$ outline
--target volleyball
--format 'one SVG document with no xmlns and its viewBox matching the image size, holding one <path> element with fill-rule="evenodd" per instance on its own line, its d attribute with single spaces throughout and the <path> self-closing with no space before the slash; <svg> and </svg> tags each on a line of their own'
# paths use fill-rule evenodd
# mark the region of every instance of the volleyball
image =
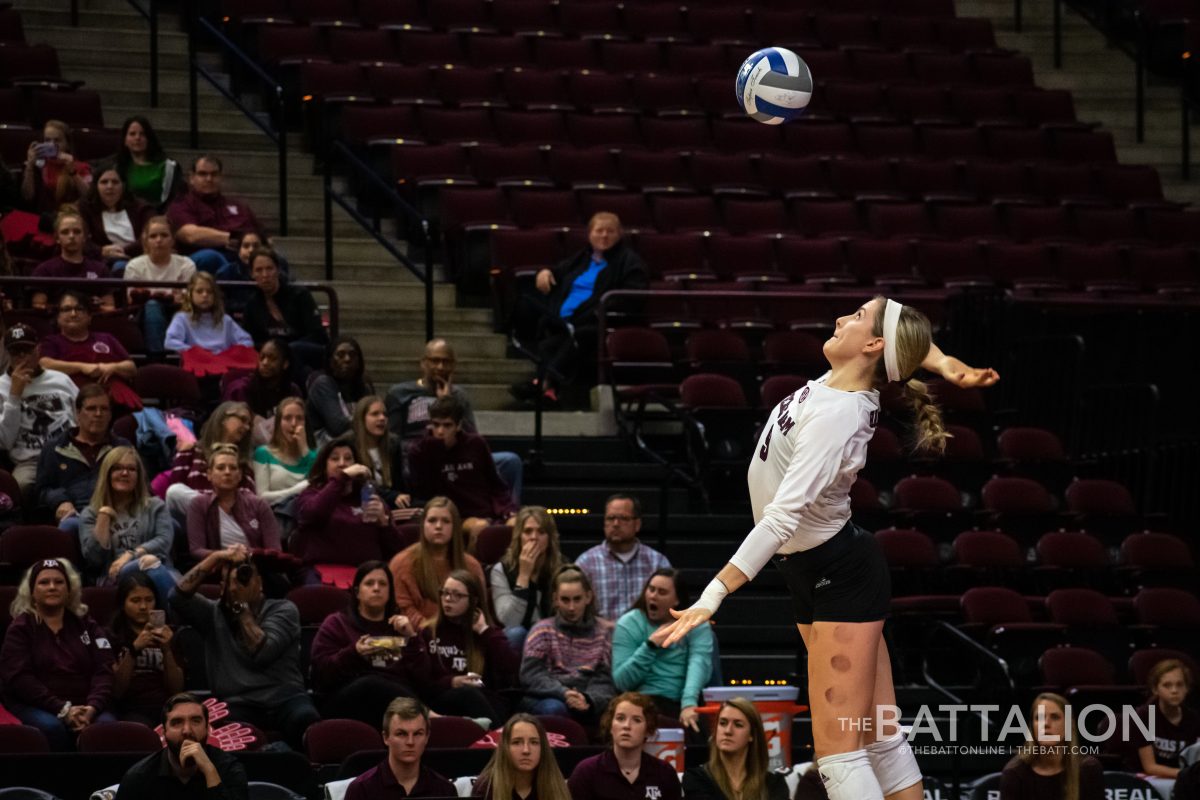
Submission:
<svg viewBox="0 0 1200 800">
<path fill-rule="evenodd" d="M 813 90 L 812 76 L 807 65 L 796 53 L 782 47 L 768 47 L 755 52 L 744 61 L 738 72 L 735 86 L 737 100 L 743 111 L 756 121 L 774 125 L 797 118 L 803 113 L 811 99 Z"/>
</svg>

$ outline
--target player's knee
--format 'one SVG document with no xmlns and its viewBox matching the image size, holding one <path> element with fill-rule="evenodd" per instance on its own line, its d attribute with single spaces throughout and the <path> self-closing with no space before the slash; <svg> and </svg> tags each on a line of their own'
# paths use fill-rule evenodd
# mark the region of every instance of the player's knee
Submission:
<svg viewBox="0 0 1200 800">
<path fill-rule="evenodd" d="M 870 765 L 884 794 L 888 795 L 921 782 L 922 775 L 910 745 L 905 736 L 899 733 L 893 736 L 868 744 L 866 750 Z"/>
<path fill-rule="evenodd" d="M 865 750 L 855 751 L 822 757 L 817 760 L 818 769 L 827 794 L 830 800 L 882 800 L 883 792 L 872 768 L 871 763 Z"/>
</svg>

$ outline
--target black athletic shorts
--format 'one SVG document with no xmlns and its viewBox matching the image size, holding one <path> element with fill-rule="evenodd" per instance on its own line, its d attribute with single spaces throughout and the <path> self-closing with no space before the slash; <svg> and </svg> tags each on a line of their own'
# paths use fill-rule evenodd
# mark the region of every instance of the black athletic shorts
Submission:
<svg viewBox="0 0 1200 800">
<path fill-rule="evenodd" d="M 891 594 L 890 573 L 882 551 L 872 534 L 860 528 L 851 521 L 829 540 L 810 550 L 775 557 L 776 564 L 783 572 L 791 595 L 795 622 L 808 625 L 816 621 L 843 622 L 867 622 L 883 620 L 889 615 Z"/>
</svg>

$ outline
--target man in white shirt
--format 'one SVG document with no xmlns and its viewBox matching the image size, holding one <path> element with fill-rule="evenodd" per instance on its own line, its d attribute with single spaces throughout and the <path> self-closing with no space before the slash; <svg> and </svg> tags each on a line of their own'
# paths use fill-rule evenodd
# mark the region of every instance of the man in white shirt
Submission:
<svg viewBox="0 0 1200 800">
<path fill-rule="evenodd" d="M 42 448 L 52 439 L 75 425 L 74 400 L 78 392 L 76 384 L 64 373 L 39 367 L 39 338 L 35 328 L 23 323 L 14 324 L 5 334 L 3 344 L 9 359 L 8 370 L 0 379 L 0 449 L 7 452 L 13 466 L 12 473 L 21 489 L 26 505 L 33 501 L 37 464 Z"/>
</svg>

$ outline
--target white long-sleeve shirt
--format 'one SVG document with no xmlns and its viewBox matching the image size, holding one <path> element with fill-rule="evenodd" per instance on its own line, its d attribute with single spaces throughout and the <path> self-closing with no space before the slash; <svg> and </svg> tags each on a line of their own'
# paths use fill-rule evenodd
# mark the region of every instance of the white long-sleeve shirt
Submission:
<svg viewBox="0 0 1200 800">
<path fill-rule="evenodd" d="M 851 518 L 849 490 L 866 460 L 867 447 L 878 421 L 880 405 L 878 391 L 848 392 L 826 387 L 828 373 L 785 398 L 774 408 L 757 444 L 747 475 L 755 525 L 730 562 L 752 580 L 775 553 L 787 554 L 808 550 L 832 538 Z"/>
<path fill-rule="evenodd" d="M 74 401 L 79 389 L 69 376 L 59 371 L 44 369 L 30 381 L 19 399 L 11 397 L 11 374 L 0 375 L 0 450 L 7 450 L 14 464 L 37 460 L 44 445 L 62 432 L 75 425 Z"/>
</svg>

